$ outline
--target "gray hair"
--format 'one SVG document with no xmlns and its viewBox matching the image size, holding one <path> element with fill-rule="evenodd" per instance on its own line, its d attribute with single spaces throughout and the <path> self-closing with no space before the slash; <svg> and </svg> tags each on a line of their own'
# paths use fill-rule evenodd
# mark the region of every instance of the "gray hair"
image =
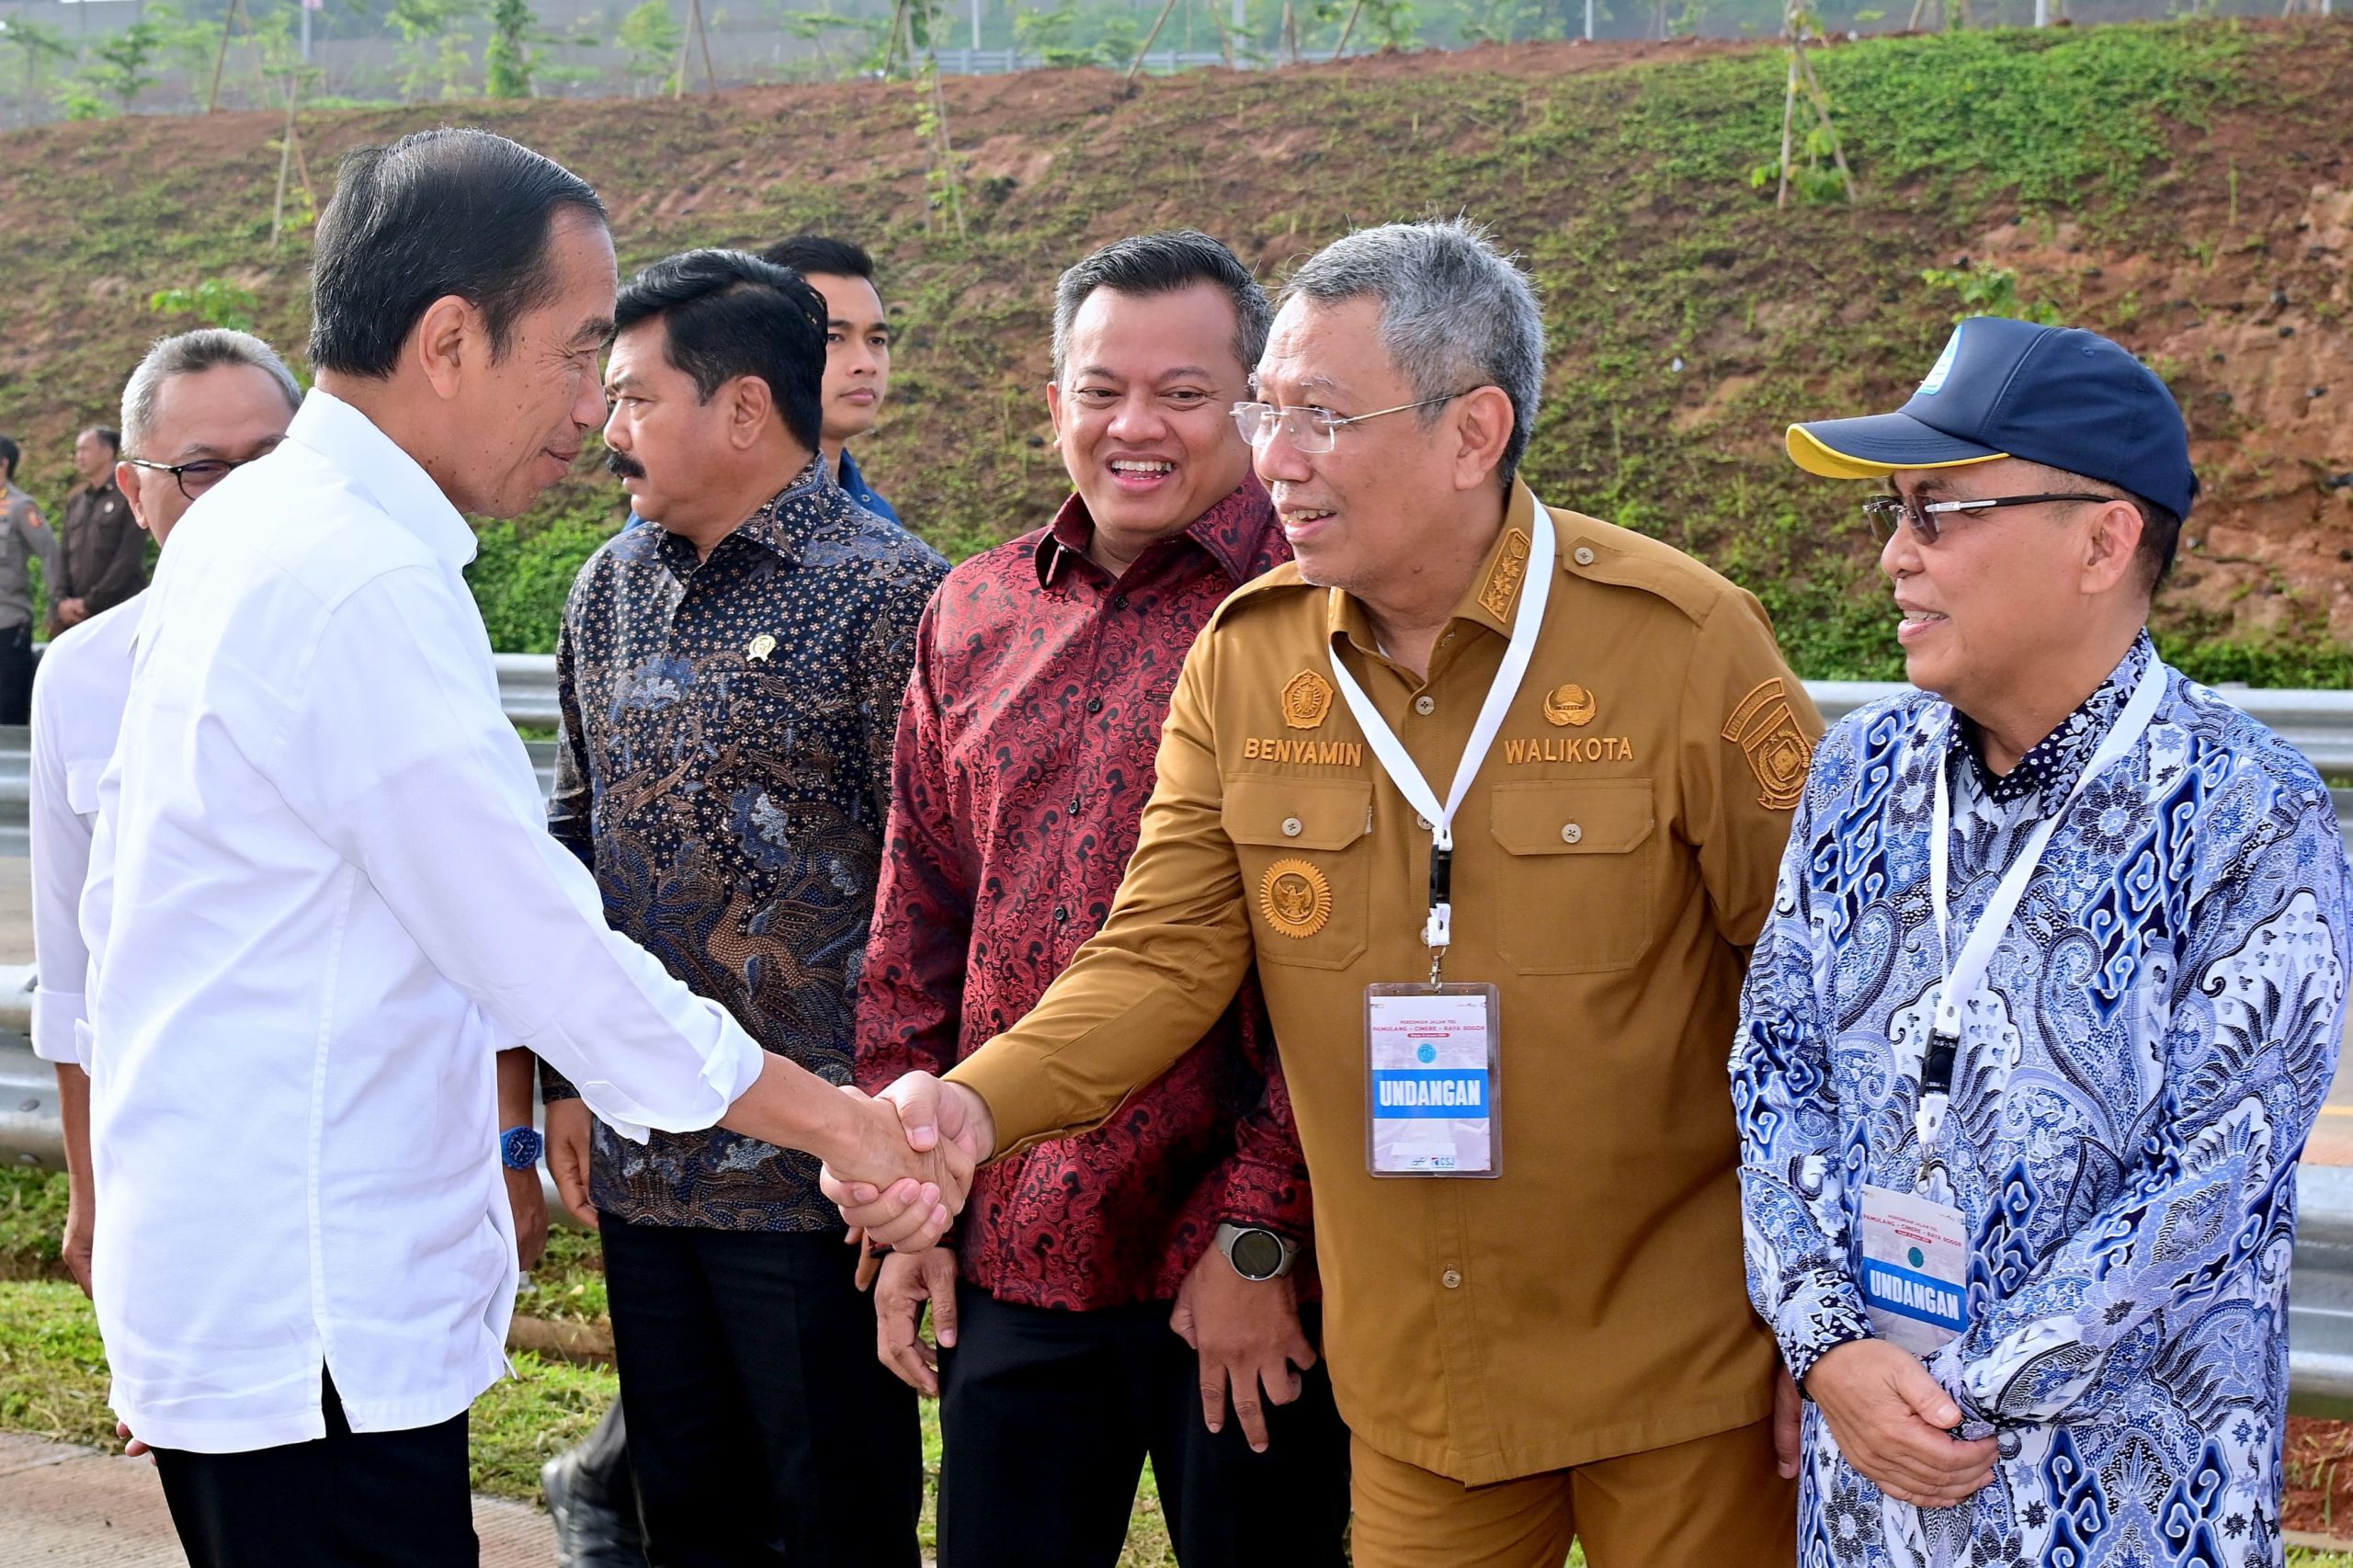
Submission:
<svg viewBox="0 0 2353 1568">
<path fill-rule="evenodd" d="M 291 408 L 300 408 L 302 393 L 298 382 L 276 351 L 267 342 L 248 333 L 216 326 L 156 339 L 125 384 L 121 407 L 121 450 L 131 456 L 145 456 L 160 390 L 167 380 L 226 366 L 244 366 L 263 371 L 278 384 Z"/>
<path fill-rule="evenodd" d="M 1234 307 L 1237 324 L 1233 350 L 1245 372 L 1255 367 L 1264 351 L 1274 313 L 1263 289 L 1229 246 L 1198 230 L 1179 230 L 1127 237 L 1100 247 L 1064 272 L 1057 282 L 1052 342 L 1052 369 L 1058 382 L 1065 368 L 1073 323 L 1083 303 L 1099 288 L 1140 298 L 1172 293 L 1198 284 L 1211 284 L 1224 291 Z"/>
<path fill-rule="evenodd" d="M 1507 394 L 1515 423 L 1498 465 L 1498 476 L 1507 487 L 1517 473 L 1532 430 L 1544 377 L 1545 328 L 1532 281 L 1513 258 L 1497 248 L 1484 227 L 1459 218 L 1382 225 L 1357 231 L 1323 249 L 1300 267 L 1282 287 L 1281 303 L 1301 298 L 1331 306 L 1370 296 L 1381 301 L 1378 338 L 1418 399 L 1441 399 L 1491 383 Z M 1435 423 L 1443 410 L 1435 405 L 1419 413 L 1426 427 Z"/>
</svg>

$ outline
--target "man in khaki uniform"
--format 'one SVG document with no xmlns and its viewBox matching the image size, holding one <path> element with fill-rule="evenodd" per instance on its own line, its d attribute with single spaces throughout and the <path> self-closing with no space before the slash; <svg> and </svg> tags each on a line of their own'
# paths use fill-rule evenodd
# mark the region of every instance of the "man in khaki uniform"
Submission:
<svg viewBox="0 0 2353 1568">
<path fill-rule="evenodd" d="M 1333 244 L 1294 276 L 1241 421 L 1299 559 L 1236 592 L 1192 649 L 1176 689 L 1140 844 L 1107 922 L 1029 1017 L 937 1083 L 912 1075 L 892 1089 L 904 1119 L 996 1154 L 1101 1124 L 1216 1020 L 1256 956 L 1313 1179 L 1330 1368 L 1353 1444 L 1358 1568 L 1475 1563 L 1557 1568 L 1580 1536 L 1593 1568 L 1764 1568 L 1792 1557 L 1795 1394 L 1780 1389 L 1772 1343 L 1745 1310 L 1735 1145 L 1720 1075 L 1743 977 L 1820 722 L 1753 597 L 1665 544 L 1568 511 L 1549 514 L 1515 478 L 1543 373 L 1541 323 L 1529 281 L 1473 229 L 1444 222 L 1373 228 Z M 1476 769 L 1453 817 L 1446 983 L 1492 983 L 1501 1002 L 1491 1103 L 1495 1180 L 1370 1175 L 1367 986 L 1429 980 L 1434 837 L 1344 689 L 1350 677 L 1420 770 L 1437 808 L 1463 766 Z M 1540 583 L 1545 599 L 1529 661 L 1484 756 L 1465 756 L 1518 616 Z M 853 1221 L 897 1220 L 869 1190 L 833 1184 Z"/>
</svg>

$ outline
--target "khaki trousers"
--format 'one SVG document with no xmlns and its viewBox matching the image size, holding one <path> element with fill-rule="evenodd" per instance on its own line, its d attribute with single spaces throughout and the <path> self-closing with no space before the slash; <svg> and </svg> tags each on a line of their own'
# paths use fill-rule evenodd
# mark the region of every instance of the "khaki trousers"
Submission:
<svg viewBox="0 0 2353 1568">
<path fill-rule="evenodd" d="M 1797 1486 L 1776 1472 L 1769 1421 L 1677 1445 L 1472 1488 L 1352 1442 L 1355 1568 L 1563 1568 L 1574 1540 L 1583 1540 L 1588 1568 L 1791 1568 L 1795 1556 Z"/>
</svg>

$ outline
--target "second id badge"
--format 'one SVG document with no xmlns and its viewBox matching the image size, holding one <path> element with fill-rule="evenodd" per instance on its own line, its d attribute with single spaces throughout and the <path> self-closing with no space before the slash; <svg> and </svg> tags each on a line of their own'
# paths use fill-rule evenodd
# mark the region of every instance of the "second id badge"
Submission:
<svg viewBox="0 0 2353 1568">
<path fill-rule="evenodd" d="M 1368 1089 L 1368 1168 L 1374 1176 L 1497 1176 L 1502 1173 L 1497 1102 L 1501 994 L 1493 984 L 1374 984 L 1367 989 Z"/>
<path fill-rule="evenodd" d="M 1868 1317 L 1878 1335 L 1920 1357 L 1931 1355 L 1968 1327 L 1964 1313 L 1968 1249 L 1964 1221 L 1957 1208 L 1897 1189 L 1867 1185 L 1861 1188 L 1863 1248 L 1861 1292 Z"/>
</svg>

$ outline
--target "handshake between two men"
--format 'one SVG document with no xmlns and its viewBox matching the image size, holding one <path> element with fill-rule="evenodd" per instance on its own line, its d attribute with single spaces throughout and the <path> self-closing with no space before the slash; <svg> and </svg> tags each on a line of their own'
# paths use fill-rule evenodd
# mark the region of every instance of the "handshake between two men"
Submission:
<svg viewBox="0 0 2353 1568">
<path fill-rule="evenodd" d="M 847 1087 L 842 1094 L 858 1107 L 836 1138 L 828 1140 L 820 1186 L 824 1196 L 839 1207 L 846 1222 L 872 1244 L 912 1254 L 936 1245 L 965 1202 L 975 1168 L 995 1151 L 995 1125 L 984 1101 L 971 1089 L 917 1071 L 905 1074 L 874 1097 Z"/>
</svg>

